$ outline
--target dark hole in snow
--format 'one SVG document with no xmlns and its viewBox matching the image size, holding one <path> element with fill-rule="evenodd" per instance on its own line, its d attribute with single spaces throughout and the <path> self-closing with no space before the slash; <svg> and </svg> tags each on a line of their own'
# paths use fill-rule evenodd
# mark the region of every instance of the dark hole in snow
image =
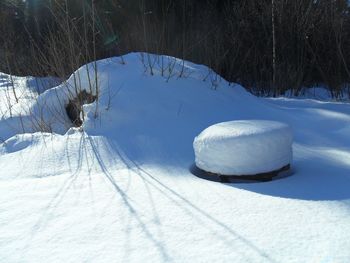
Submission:
<svg viewBox="0 0 350 263">
<path fill-rule="evenodd" d="M 277 170 L 269 172 L 252 175 L 221 175 L 205 171 L 199 168 L 194 164 L 190 168 L 190 172 L 194 175 L 200 178 L 212 181 L 224 183 L 247 183 L 262 182 L 266 182 L 283 178 L 291 175 L 290 165 L 289 164 Z"/>
<path fill-rule="evenodd" d="M 82 125 L 83 121 L 80 117 L 80 113 L 82 112 L 82 106 L 85 104 L 89 104 L 95 101 L 97 97 L 83 90 L 74 98 L 70 100 L 68 104 L 66 106 L 66 111 L 69 118 L 71 120 L 75 127 L 79 127 Z"/>
</svg>

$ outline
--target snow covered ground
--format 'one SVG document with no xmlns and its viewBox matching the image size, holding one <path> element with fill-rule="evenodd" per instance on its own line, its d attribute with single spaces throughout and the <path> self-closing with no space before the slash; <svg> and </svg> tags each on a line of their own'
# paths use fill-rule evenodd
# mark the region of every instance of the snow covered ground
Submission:
<svg viewBox="0 0 350 263">
<path fill-rule="evenodd" d="M 350 105 L 346 103 L 329 102 L 306 99 L 261 99 L 248 94 L 240 85 L 229 85 L 205 67 L 163 56 L 169 68 L 162 72 L 160 60 L 153 62 L 152 73 L 140 54 L 135 53 L 124 56 L 125 64 L 118 57 L 98 62 L 100 97 L 99 101 L 85 107 L 85 121 L 82 130 L 69 127 L 67 117 L 55 122 L 52 113 L 64 109 L 64 96 L 71 87 L 72 78 L 58 87 L 42 92 L 37 92 L 33 99 L 24 97 L 15 103 L 17 110 L 0 118 L 0 136 L 5 142 L 0 144 L 0 262 L 244 262 L 350 262 Z M 191 174 L 190 169 L 194 162 L 193 139 L 205 128 L 215 123 L 241 119 L 257 119 L 281 121 L 290 125 L 294 132 L 292 175 L 272 182 L 243 184 L 224 184 L 203 180 Z M 40 129 L 29 121 L 25 123 L 25 134 L 20 134 L 21 120 L 30 120 L 30 114 L 49 124 L 53 133 L 34 132 Z M 0 98 L 3 111 L 8 110 L 3 104 L 5 93 L 13 101 L 11 93 L 5 91 L 7 80 L 0 80 Z M 76 74 L 81 78 L 80 88 L 88 90 L 86 70 L 83 66 Z M 15 89 L 29 90 L 24 85 Z"/>
</svg>

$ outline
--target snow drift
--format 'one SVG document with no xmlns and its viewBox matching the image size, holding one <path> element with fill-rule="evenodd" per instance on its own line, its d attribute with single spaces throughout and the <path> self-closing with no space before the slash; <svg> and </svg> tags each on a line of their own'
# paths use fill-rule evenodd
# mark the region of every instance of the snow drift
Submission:
<svg viewBox="0 0 350 263">
<path fill-rule="evenodd" d="M 81 112 L 83 123 L 81 129 L 91 135 L 100 135 L 115 138 L 125 138 L 119 143 L 127 145 L 127 149 L 131 155 L 153 160 L 165 157 L 155 156 L 159 151 L 169 156 L 169 160 L 193 160 L 192 139 L 203 129 L 217 122 L 227 121 L 244 117 L 250 118 L 264 108 L 266 113 L 275 111 L 266 106 L 255 97 L 246 92 L 240 85 L 228 83 L 209 68 L 168 56 L 158 56 L 140 53 L 132 53 L 120 58 L 116 57 L 102 60 L 85 65 L 76 71 L 69 79 L 58 86 L 47 90 L 29 102 L 25 101 L 21 104 L 16 104 L 21 110 L 10 115 L 5 115 L 2 120 L 6 129 L 2 134 L 3 141 L 19 133 L 46 132 L 64 134 L 74 125 L 67 115 L 66 108 L 70 101 L 84 91 L 99 98 L 94 102 L 83 106 Z M 259 103 L 260 108 L 248 106 Z M 151 61 L 152 67 L 146 61 Z M 171 157 L 174 153 L 177 158 Z M 161 143 L 158 142 L 161 137 Z"/>
</svg>

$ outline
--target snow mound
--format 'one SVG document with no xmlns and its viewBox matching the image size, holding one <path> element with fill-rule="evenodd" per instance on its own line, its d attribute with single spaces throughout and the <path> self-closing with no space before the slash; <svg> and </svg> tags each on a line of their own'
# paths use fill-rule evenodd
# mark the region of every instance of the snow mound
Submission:
<svg viewBox="0 0 350 263">
<path fill-rule="evenodd" d="M 154 130 L 155 124 L 167 127 L 173 132 L 175 127 L 188 127 L 196 133 L 188 135 L 190 151 L 193 138 L 199 131 L 213 123 L 235 119 L 236 114 L 234 110 L 238 105 L 242 107 L 244 114 L 248 116 L 257 109 L 250 107 L 246 104 L 259 103 L 258 99 L 251 95 L 240 85 L 227 82 L 208 67 L 196 64 L 169 56 L 155 55 L 143 53 L 130 53 L 120 57 L 113 57 L 86 64 L 73 73 L 70 77 L 59 85 L 45 90 L 39 87 L 33 88 L 35 81 L 30 77 L 21 78 L 15 84 L 15 89 L 19 98 L 17 103 L 11 88 L 8 92 L 7 85 L 10 77 L 6 75 L 0 75 L 0 141 L 4 141 L 17 134 L 41 132 L 57 133 L 63 135 L 74 125 L 67 114 L 67 105 L 78 98 L 81 93 L 85 92 L 92 96 L 97 97 L 96 101 L 79 106 L 82 110 L 78 113 L 82 122 L 82 129 L 87 132 L 102 135 L 114 128 L 134 124 L 144 130 L 144 125 L 150 126 L 150 130 Z M 196 118 L 196 125 L 189 125 Z M 178 134 L 186 133 L 180 128 Z M 208 109 L 204 110 L 202 105 L 207 105 Z M 142 121 L 138 120 L 141 114 L 143 116 Z M 159 134 L 165 134 L 158 128 Z M 267 112 L 271 107 L 264 107 Z M 138 130 L 135 126 L 131 130 Z"/>
<path fill-rule="evenodd" d="M 291 128 L 286 124 L 274 121 L 256 120 L 240 120 L 220 123 L 210 126 L 202 132 L 195 139 L 193 144 L 195 153 L 195 160 L 197 167 L 208 172 L 224 175 L 251 175 L 269 172 L 279 169 L 291 163 L 292 159 L 292 144 L 293 138 Z"/>
</svg>

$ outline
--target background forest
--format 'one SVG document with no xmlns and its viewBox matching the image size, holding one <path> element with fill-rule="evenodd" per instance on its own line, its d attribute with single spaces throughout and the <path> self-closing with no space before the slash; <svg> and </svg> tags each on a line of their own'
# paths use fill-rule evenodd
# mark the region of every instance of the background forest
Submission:
<svg viewBox="0 0 350 263">
<path fill-rule="evenodd" d="M 0 71 L 17 75 L 33 75 L 38 76 L 53 75 L 65 78 L 80 66 L 87 62 L 102 58 L 138 51 L 170 55 L 209 66 L 229 81 L 239 83 L 258 95 L 279 95 L 290 89 L 296 94 L 304 87 L 323 85 L 330 89 L 334 97 L 339 97 L 350 80 L 350 8 L 347 0 L 142 0 L 0 0 Z"/>
</svg>

